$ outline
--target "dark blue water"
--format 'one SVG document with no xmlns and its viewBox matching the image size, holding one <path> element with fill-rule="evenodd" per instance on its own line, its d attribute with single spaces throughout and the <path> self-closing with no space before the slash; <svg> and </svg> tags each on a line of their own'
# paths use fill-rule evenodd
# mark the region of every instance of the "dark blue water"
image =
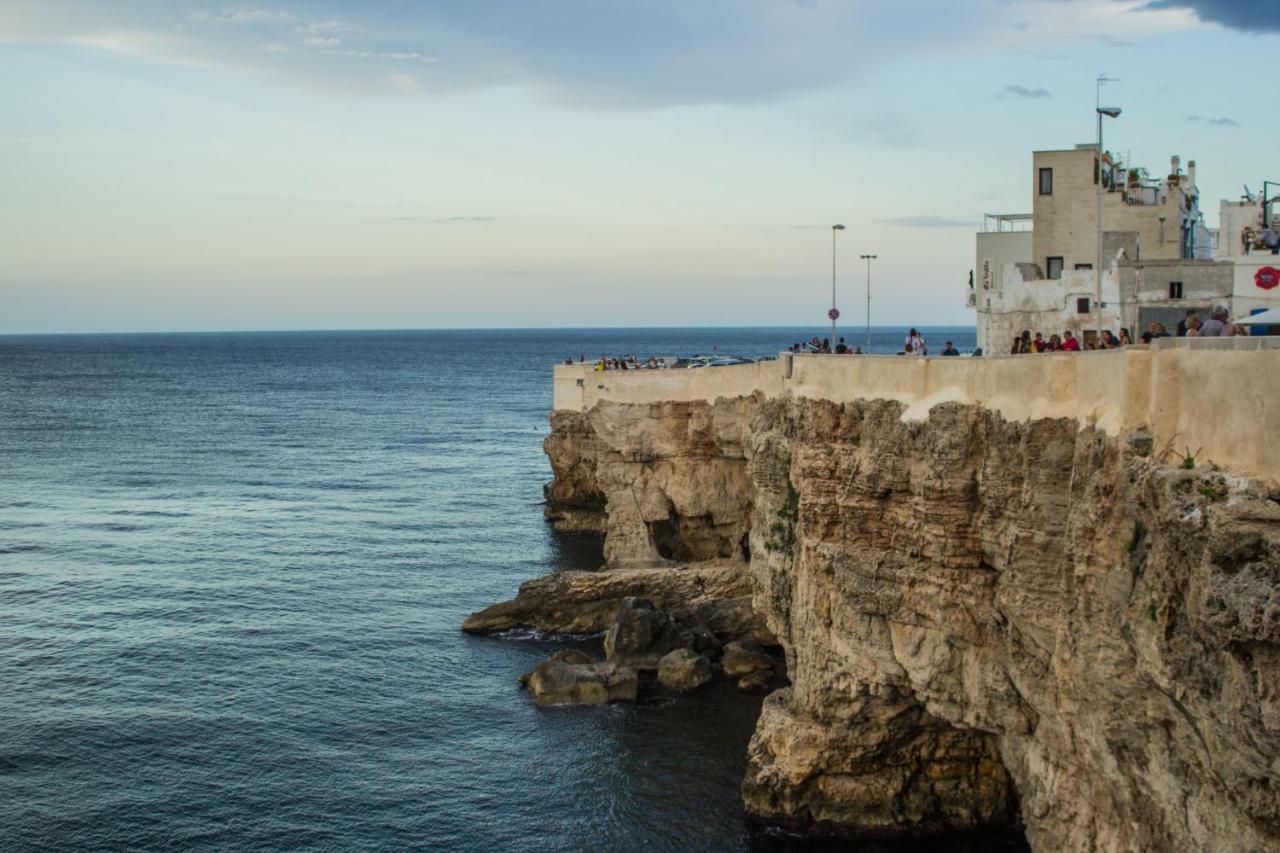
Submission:
<svg viewBox="0 0 1280 853">
<path fill-rule="evenodd" d="M 552 362 L 581 354 L 770 353 L 804 336 L 804 330 L 741 330 L 303 333 L 0 337 L 0 848 L 47 850 L 194 848 L 215 850 L 344 849 L 568 850 L 781 849 L 792 844 L 748 834 L 736 792 L 759 703 L 722 689 L 664 705 L 538 711 L 517 688 L 515 678 L 554 648 L 547 644 L 466 637 L 457 628 L 467 613 L 512 595 L 520 581 L 557 569 L 597 566 L 599 543 L 554 535 L 542 522 L 541 489 L 550 472 L 543 454 Z M 973 330 L 928 331 L 969 348 Z M 903 330 L 893 329 L 882 340 L 896 347 Z"/>
</svg>

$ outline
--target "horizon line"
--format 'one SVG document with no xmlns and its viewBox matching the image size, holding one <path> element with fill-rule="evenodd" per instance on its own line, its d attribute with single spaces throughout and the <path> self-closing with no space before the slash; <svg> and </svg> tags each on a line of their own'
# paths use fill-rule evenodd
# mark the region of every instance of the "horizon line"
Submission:
<svg viewBox="0 0 1280 853">
<path fill-rule="evenodd" d="M 818 325 L 671 325 L 570 326 L 504 326 L 482 327 L 456 326 L 434 327 L 270 328 L 115 330 L 46 331 L 0 331 L 0 338 L 70 336 L 174 335 L 263 334 L 297 334 L 406 332 L 523 332 L 546 331 L 600 331 L 703 330 L 826 329 Z M 951 324 L 893 323 L 871 325 L 871 329 L 889 329 L 972 328 L 976 331 L 976 324 Z M 866 325 L 858 325 L 845 334 L 855 334 L 866 329 Z"/>
</svg>

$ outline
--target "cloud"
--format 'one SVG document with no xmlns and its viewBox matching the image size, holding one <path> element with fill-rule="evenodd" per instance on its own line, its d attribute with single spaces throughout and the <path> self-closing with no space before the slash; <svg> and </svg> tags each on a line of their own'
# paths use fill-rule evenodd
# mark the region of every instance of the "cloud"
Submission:
<svg viewBox="0 0 1280 853">
<path fill-rule="evenodd" d="M 385 93 L 394 62 L 431 62 L 430 72 L 418 76 L 415 92 L 434 95 L 516 85 L 573 108 L 620 110 L 649 109 L 696 104 L 773 102 L 852 81 L 913 53 L 953 49 L 982 38 L 1005 0 L 973 0 L 960 8 L 930 0 L 899 0 L 891 4 L 757 0 L 649 0 L 643 3 L 593 0 L 558 0 L 551 14 L 547 4 L 520 0 L 441 0 L 425 5 L 389 0 L 323 4 L 324 14 L 308 15 L 309 5 L 270 0 L 251 6 L 203 6 L 191 12 L 167 0 L 141 0 L 112 4 L 79 0 L 41 0 L 14 12 L 0 12 L 0 41 L 63 43 L 123 30 L 182 36 L 169 52 L 149 51 L 147 61 L 179 63 L 201 62 L 281 77 L 340 95 Z M 264 43 L 307 49 L 263 50 Z"/>
<path fill-rule="evenodd" d="M 418 92 L 422 89 L 422 85 L 419 79 L 414 75 L 402 72 L 391 72 L 387 78 L 387 82 L 390 87 L 397 92 L 404 94 L 410 94 Z"/>
<path fill-rule="evenodd" d="M 419 222 L 431 224 L 476 223 L 486 223 L 496 221 L 496 217 L 488 216 L 452 216 L 439 218 L 435 218 L 416 216 L 398 216 L 392 221 L 401 222 Z"/>
<path fill-rule="evenodd" d="M 1248 32 L 1280 32 L 1280 20 L 1274 0 L 1151 0 L 1139 8 L 1143 10 L 1189 10 L 1202 21 Z"/>
<path fill-rule="evenodd" d="M 974 228 L 977 223 L 965 220 L 952 219 L 929 215 L 921 215 L 878 220 L 883 223 L 903 227 L 939 229 L 952 228 Z"/>
<path fill-rule="evenodd" d="M 1047 89 L 1040 87 L 1033 89 L 1017 84 L 1011 84 L 1004 87 L 1001 94 L 1030 99 L 1043 99 L 1050 98 L 1051 94 Z"/>
<path fill-rule="evenodd" d="M 189 17 L 192 21 L 225 24 L 250 24 L 268 22 L 290 21 L 293 17 L 291 13 L 283 11 L 277 11 L 248 7 L 234 7 L 218 11 L 207 9 L 197 9 L 190 12 Z"/>
<path fill-rule="evenodd" d="M 965 51 L 1042 49 L 1046 41 L 1162 34 L 1205 26 L 1189 8 L 1169 6 L 1172 0 L 981 0 L 942 4 L 934 0 L 898 0 L 878 3 L 759 0 L 558 0 L 553 4 L 523 0 L 440 0 L 408 5 L 399 0 L 331 0 L 321 6 L 266 0 L 254 6 L 202 7 L 190 12 L 168 0 L 138 0 L 112 4 L 82 0 L 42 0 L 0 10 L 0 41 L 92 44 L 113 33 L 150 34 L 169 43 L 129 54 L 145 61 L 213 66 L 273 76 L 337 95 L 380 95 L 389 89 L 428 96 L 516 86 L 570 108 L 607 110 L 641 110 L 704 104 L 771 103 L 864 79 L 890 63 L 908 61 L 915 55 Z M 915 132 L 906 126 L 864 129 L 892 144 L 913 143 Z M 1047 98 L 1045 90 L 1014 85 L 1003 94 L 1010 97 Z M 432 66 L 411 77 L 393 77 L 407 61 Z M 294 47 L 289 50 L 264 49 L 264 44 Z"/>
<path fill-rule="evenodd" d="M 1202 117 L 1198 115 L 1189 115 L 1185 118 L 1190 122 L 1201 123 L 1212 126 L 1227 127 L 1241 127 L 1241 123 L 1229 117 Z"/>
</svg>

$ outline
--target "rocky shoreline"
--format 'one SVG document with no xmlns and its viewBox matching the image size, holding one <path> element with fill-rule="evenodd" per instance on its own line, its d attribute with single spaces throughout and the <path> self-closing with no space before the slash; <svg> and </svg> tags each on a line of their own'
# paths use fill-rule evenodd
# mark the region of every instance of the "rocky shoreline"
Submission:
<svg viewBox="0 0 1280 853">
<path fill-rule="evenodd" d="M 742 692 L 766 692 L 785 683 L 785 665 L 776 641 L 752 606 L 745 564 L 711 560 L 707 563 L 661 568 L 558 573 L 524 583 L 516 598 L 490 607 L 466 619 L 463 631 L 486 635 L 527 628 L 549 634 L 603 634 L 603 661 L 577 649 L 558 652 L 519 679 L 540 706 L 634 701 L 657 690 L 678 694 L 696 689 L 719 677 L 734 680 Z"/>
<path fill-rule="evenodd" d="M 470 616 L 463 629 L 489 634 L 520 627 L 550 632 L 606 634 L 604 660 L 562 654 L 526 675 L 528 690 L 540 703 L 631 701 L 649 691 L 676 692 L 731 671 L 742 688 L 770 690 L 752 740 L 742 798 L 753 820 L 795 832 L 839 836 L 899 836 L 1023 826 L 1033 848 L 1048 850 L 1227 849 L 1280 850 L 1280 563 L 1280 494 L 1271 486 L 1170 457 L 1137 436 L 1112 437 L 1068 418 L 1010 422 L 978 405 L 936 405 L 924 421 L 903 421 L 903 404 L 884 400 L 843 402 L 756 396 L 706 402 L 595 405 L 588 413 L 555 411 L 546 447 L 556 477 L 547 489 L 549 519 L 557 528 L 604 531 L 604 571 L 554 574 L 523 584 L 518 597 Z M 774 646 L 786 655 L 758 680 L 732 662 Z"/>
</svg>

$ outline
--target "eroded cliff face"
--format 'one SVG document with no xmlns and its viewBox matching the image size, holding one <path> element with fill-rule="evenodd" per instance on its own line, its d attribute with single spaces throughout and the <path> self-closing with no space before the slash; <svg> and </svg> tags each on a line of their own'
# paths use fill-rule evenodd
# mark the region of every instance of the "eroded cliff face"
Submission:
<svg viewBox="0 0 1280 853">
<path fill-rule="evenodd" d="M 549 515 L 560 524 L 604 529 L 609 564 L 628 567 L 748 554 L 755 607 L 786 650 L 790 686 L 766 699 L 742 791 L 749 812 L 768 823 L 828 833 L 909 833 L 1023 821 L 1031 844 L 1044 850 L 1280 849 L 1280 495 L 1221 473 L 1171 467 L 1129 454 L 1126 442 L 1062 419 L 1012 424 L 976 406 L 942 405 L 921 422 L 903 422 L 901 405 L 883 400 L 836 404 L 788 397 L 645 405 L 599 404 L 586 414 L 556 413 L 547 447 L 557 479 L 548 489 Z"/>
<path fill-rule="evenodd" d="M 741 398 L 711 406 L 704 403 L 662 403 L 642 406 L 601 402 L 588 413 L 554 412 L 551 433 L 544 444 L 556 476 L 547 488 L 548 516 L 559 529 L 604 531 L 606 561 L 610 568 L 651 567 L 704 559 L 746 557 L 751 513 L 751 489 L 747 476 L 745 437 L 759 399 Z"/>
</svg>

